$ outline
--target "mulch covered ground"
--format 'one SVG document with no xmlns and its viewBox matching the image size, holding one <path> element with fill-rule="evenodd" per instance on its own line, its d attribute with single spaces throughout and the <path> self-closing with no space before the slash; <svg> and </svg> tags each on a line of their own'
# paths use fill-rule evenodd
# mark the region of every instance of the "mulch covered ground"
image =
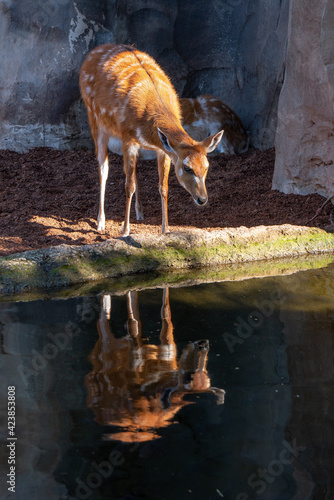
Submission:
<svg viewBox="0 0 334 500">
<path fill-rule="evenodd" d="M 36 148 L 24 154 L 0 150 L 0 256 L 64 243 L 74 245 L 89 244 L 120 236 L 125 209 L 124 177 L 121 157 L 110 153 L 110 169 L 106 197 L 106 231 L 103 235 L 96 231 L 96 219 L 98 210 L 99 186 L 97 163 L 93 151 L 60 151 L 47 148 Z M 179 184 L 172 169 L 169 184 L 169 222 L 171 230 L 180 230 L 186 227 L 194 227 L 208 229 L 229 227 L 286 224 L 311 225 L 324 228 L 330 224 L 331 202 L 325 206 L 320 216 L 310 223 L 310 219 L 314 216 L 325 200 L 319 195 L 286 195 L 271 189 L 274 164 L 274 148 L 263 152 L 251 148 L 247 153 L 237 156 L 216 155 L 209 158 L 210 168 L 206 183 L 209 197 L 209 203 L 203 207 L 196 206 L 191 197 Z M 147 232 L 159 234 L 161 230 L 161 205 L 158 190 L 158 177 L 156 161 L 139 160 L 138 165 L 138 177 L 144 209 L 145 220 L 139 223 L 135 221 L 134 199 L 131 230 L 133 235 Z"/>
</svg>

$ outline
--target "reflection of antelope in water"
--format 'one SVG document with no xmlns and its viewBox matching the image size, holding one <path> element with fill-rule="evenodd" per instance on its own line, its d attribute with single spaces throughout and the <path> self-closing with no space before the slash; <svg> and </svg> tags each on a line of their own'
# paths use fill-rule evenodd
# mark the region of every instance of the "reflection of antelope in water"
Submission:
<svg viewBox="0 0 334 500">
<path fill-rule="evenodd" d="M 181 408 L 189 403 L 182 400 L 185 393 L 211 392 L 215 393 L 221 405 L 224 401 L 225 391 L 210 387 L 210 379 L 206 370 L 209 342 L 205 340 L 190 343 L 183 351 L 181 356 L 178 360 L 173 334 L 169 302 L 169 291 L 167 287 L 163 292 L 163 303 L 161 311 L 162 326 L 160 334 L 160 345 L 147 344 L 143 342 L 138 304 L 138 292 L 127 292 L 128 317 L 127 328 L 128 334 L 121 338 L 115 338 L 111 331 L 109 322 L 111 306 L 110 295 L 104 295 L 102 299 L 102 308 L 98 324 L 99 338 L 90 356 L 94 368 L 86 377 L 88 396 L 87 404 L 94 412 L 96 421 L 103 425 L 113 425 L 121 427 L 125 430 L 109 437 L 127 442 L 152 440 L 159 437 L 156 431 L 171 424 L 173 417 Z"/>
</svg>

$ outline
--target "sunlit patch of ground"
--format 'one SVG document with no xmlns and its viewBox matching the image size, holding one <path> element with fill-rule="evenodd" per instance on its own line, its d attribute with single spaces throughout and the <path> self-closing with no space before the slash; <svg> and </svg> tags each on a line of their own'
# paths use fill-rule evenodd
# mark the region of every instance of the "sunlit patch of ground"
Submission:
<svg viewBox="0 0 334 500">
<path fill-rule="evenodd" d="M 108 239 L 121 237 L 125 210 L 125 199 L 123 159 L 115 154 L 109 154 L 110 171 L 107 184 L 105 205 L 106 221 L 106 230 L 104 234 L 96 232 L 99 198 L 99 180 L 97 162 L 93 151 L 60 151 L 47 148 L 35 148 L 23 155 L 10 151 L 0 151 L 0 184 L 2 188 L 0 200 L 0 256 L 31 249 L 43 248 L 62 244 L 77 245 L 90 244 Z M 247 227 L 282 224 L 307 225 L 325 228 L 330 222 L 329 216 L 333 204 L 327 203 L 321 214 L 309 223 L 325 200 L 319 195 L 287 195 L 271 189 L 275 158 L 274 149 L 263 151 L 251 149 L 244 154 L 231 156 L 216 155 L 209 158 L 210 166 L 206 184 L 210 201 L 203 207 L 196 206 L 191 197 L 178 183 L 172 167 L 170 175 L 168 206 L 170 231 L 181 231 L 188 227 L 201 229 Z M 138 160 L 138 180 L 144 212 L 144 221 L 136 222 L 134 204 L 131 213 L 131 235 L 142 234 L 161 234 L 161 203 L 158 186 L 158 173 L 156 161 Z"/>
</svg>

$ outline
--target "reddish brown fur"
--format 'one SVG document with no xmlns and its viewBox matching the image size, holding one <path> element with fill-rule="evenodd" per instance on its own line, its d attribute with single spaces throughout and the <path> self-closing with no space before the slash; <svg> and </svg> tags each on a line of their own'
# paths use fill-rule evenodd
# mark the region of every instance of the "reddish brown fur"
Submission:
<svg viewBox="0 0 334 500">
<path fill-rule="evenodd" d="M 138 303 L 138 292 L 127 292 L 128 316 L 127 328 L 128 336 L 116 339 L 111 330 L 109 321 L 111 309 L 110 296 L 104 296 L 102 300 L 103 305 L 98 323 L 99 338 L 90 356 L 93 368 L 86 378 L 86 385 L 88 394 L 87 405 L 94 411 L 96 420 L 102 425 L 112 425 L 122 427 L 122 432 L 110 435 L 111 439 L 119 439 L 127 442 L 132 441 L 151 440 L 159 437 L 156 430 L 170 425 L 175 414 L 188 403 L 183 400 L 183 396 L 188 393 L 213 392 L 217 397 L 217 402 L 221 404 L 224 399 L 224 390 L 210 387 L 210 379 L 206 369 L 209 346 L 207 341 L 189 343 L 178 359 L 176 346 L 174 340 L 169 299 L 169 291 L 167 287 L 163 292 L 163 301 L 161 311 L 162 328 L 160 334 L 160 345 L 148 344 L 143 338 Z"/>
<path fill-rule="evenodd" d="M 126 180 L 126 212 L 123 233 L 125 237 L 130 231 L 129 221 L 132 196 L 136 191 L 136 209 L 137 219 L 143 218 L 141 204 L 138 194 L 136 170 L 136 160 L 140 147 L 155 150 L 158 156 L 159 184 L 163 212 L 162 229 L 164 233 L 168 231 L 167 201 L 170 161 L 173 160 L 177 177 L 182 186 L 191 193 L 197 204 L 204 205 L 207 200 L 205 182 L 208 166 L 206 154 L 214 149 L 221 139 L 223 130 L 200 142 L 191 139 L 182 127 L 179 101 L 170 81 L 163 71 L 150 56 L 131 47 L 120 45 L 105 45 L 95 49 L 87 56 L 80 71 L 80 87 L 82 96 L 87 108 L 90 126 L 96 149 L 100 170 L 101 193 L 98 221 L 98 230 L 105 230 L 104 198 L 105 186 L 108 174 L 108 141 L 110 137 L 118 137 L 122 142 Z"/>
<path fill-rule="evenodd" d="M 240 118 L 229 106 L 219 99 L 210 95 L 200 95 L 196 99 L 188 98 L 180 98 L 183 126 L 192 139 L 198 140 L 202 140 L 211 134 L 224 129 L 224 134 L 214 153 L 232 154 L 240 154 L 246 152 L 249 146 L 249 138 L 247 133 Z M 109 150 L 122 155 L 121 145 L 121 141 L 114 139 L 109 144 Z M 141 149 L 140 154 L 143 159 L 150 159 L 155 158 L 151 151 Z"/>
<path fill-rule="evenodd" d="M 215 152 L 220 153 L 235 154 L 239 154 L 247 151 L 249 144 L 249 139 L 246 131 L 240 118 L 231 108 L 218 98 L 210 95 L 201 95 L 195 99 L 185 98 L 180 99 L 181 110 L 183 119 L 183 125 L 185 129 L 192 138 L 198 140 L 202 140 L 209 135 L 220 130 L 224 129 L 224 135 Z"/>
</svg>

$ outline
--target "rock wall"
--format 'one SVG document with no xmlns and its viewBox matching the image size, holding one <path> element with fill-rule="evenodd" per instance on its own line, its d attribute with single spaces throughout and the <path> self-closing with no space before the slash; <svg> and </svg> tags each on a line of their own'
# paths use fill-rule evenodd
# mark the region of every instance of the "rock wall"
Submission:
<svg viewBox="0 0 334 500">
<path fill-rule="evenodd" d="M 79 93 L 78 72 L 86 53 L 96 45 L 108 42 L 131 43 L 153 55 L 168 73 L 180 95 L 192 97 L 202 93 L 211 93 L 222 99 L 239 114 L 250 134 L 252 144 L 262 149 L 273 146 L 276 127 L 277 103 L 282 83 L 288 20 L 288 0 L 167 0 L 47 0 L 28 0 L 21 2 L 2 0 L 0 4 L 0 47 L 2 58 L 0 77 L 0 148 L 24 151 L 36 146 L 49 146 L 61 149 L 92 146 L 86 115 Z"/>
<path fill-rule="evenodd" d="M 307 194 L 316 192 L 326 197 L 334 193 L 334 4 L 332 0 L 320 0 L 316 2 L 309 2 L 305 0 L 294 0 L 291 4 L 286 65 L 286 76 L 279 100 L 278 115 L 278 126 L 276 138 L 276 159 L 273 188 L 288 193 Z"/>
<path fill-rule="evenodd" d="M 105 1 L 99 0 L 91 2 L 83 0 L 41 0 L 21 2 L 7 0 L 0 2 L 0 28 L 1 66 L 0 81 L 1 95 L 0 118 L 0 147 L 22 152 L 36 146 L 50 146 L 61 149 L 76 147 L 84 144 L 90 134 L 83 125 L 86 119 L 80 97 L 78 86 L 78 70 L 85 54 L 93 44 L 97 42 L 100 35 L 109 34 L 104 26 L 106 15 Z"/>
</svg>

